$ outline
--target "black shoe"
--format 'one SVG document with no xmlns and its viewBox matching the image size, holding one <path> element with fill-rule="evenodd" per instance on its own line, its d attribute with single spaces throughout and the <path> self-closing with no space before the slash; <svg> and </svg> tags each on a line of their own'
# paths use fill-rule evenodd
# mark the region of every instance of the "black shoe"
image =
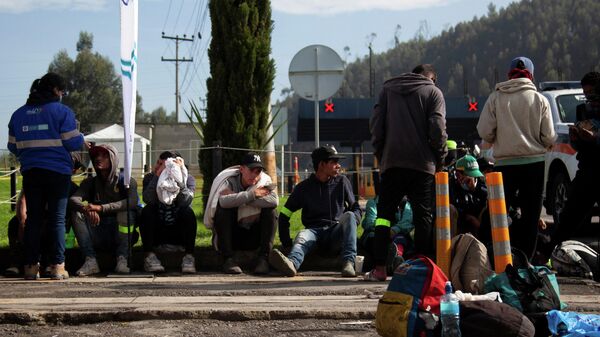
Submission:
<svg viewBox="0 0 600 337">
<path fill-rule="evenodd" d="M 226 259 L 224 264 L 223 265 L 223 271 L 227 274 L 241 274 L 242 270 L 236 262 L 231 257 Z"/>
<path fill-rule="evenodd" d="M 270 273 L 269 272 L 269 264 L 266 257 L 262 256 L 257 259 L 257 262 L 254 270 L 254 274 L 262 275 Z"/>
</svg>

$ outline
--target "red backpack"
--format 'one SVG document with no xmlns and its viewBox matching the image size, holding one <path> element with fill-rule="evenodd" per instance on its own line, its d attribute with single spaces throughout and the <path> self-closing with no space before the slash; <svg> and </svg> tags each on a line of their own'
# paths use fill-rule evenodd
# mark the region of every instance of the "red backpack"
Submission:
<svg viewBox="0 0 600 337">
<path fill-rule="evenodd" d="M 425 256 L 420 256 L 405 262 L 396 268 L 386 291 L 379 302 L 376 315 L 376 330 L 382 336 L 404 337 L 421 336 L 434 333 L 431 330 L 427 330 L 424 321 L 417 315 L 422 311 L 427 311 L 440 316 L 440 300 L 445 291 L 446 276 L 434 262 Z"/>
</svg>

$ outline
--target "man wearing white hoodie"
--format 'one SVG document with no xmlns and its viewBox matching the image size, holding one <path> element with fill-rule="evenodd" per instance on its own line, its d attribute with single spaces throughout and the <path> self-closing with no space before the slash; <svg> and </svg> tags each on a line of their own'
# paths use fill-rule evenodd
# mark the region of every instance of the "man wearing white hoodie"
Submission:
<svg viewBox="0 0 600 337">
<path fill-rule="evenodd" d="M 547 149 L 551 147 L 556 137 L 549 104 L 545 97 L 538 93 L 533 82 L 534 66 L 528 57 L 517 57 L 511 61 L 508 76 L 510 80 L 496 84 L 495 90 L 489 97 L 482 111 L 477 127 L 478 133 L 483 140 L 493 145 L 496 171 L 503 173 L 504 189 L 507 209 L 521 207 L 521 220 L 514 221 L 510 228 L 511 245 L 523 250 L 530 258 L 535 251 L 538 221 L 541 213 L 544 178 L 544 157 Z"/>
</svg>

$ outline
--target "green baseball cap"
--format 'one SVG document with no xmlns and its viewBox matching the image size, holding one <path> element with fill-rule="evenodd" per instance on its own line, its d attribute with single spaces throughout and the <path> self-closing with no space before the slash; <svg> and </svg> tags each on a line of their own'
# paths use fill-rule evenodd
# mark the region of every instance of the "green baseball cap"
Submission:
<svg viewBox="0 0 600 337">
<path fill-rule="evenodd" d="M 456 170 L 464 172 L 465 175 L 472 177 L 482 177 L 484 176 L 479 169 L 479 166 L 477 162 L 476 158 L 470 155 L 466 155 L 458 159 L 455 166 Z"/>
</svg>

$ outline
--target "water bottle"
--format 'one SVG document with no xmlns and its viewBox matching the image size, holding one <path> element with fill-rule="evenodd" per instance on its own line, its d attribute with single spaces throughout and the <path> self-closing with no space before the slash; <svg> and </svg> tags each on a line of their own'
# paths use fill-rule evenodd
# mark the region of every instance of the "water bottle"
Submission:
<svg viewBox="0 0 600 337">
<path fill-rule="evenodd" d="M 458 299 L 452 290 L 452 286 L 450 281 L 447 281 L 445 288 L 445 294 L 441 298 L 440 309 L 441 313 L 442 333 L 442 337 L 461 337 L 460 326 L 459 303 Z"/>
<path fill-rule="evenodd" d="M 75 244 L 75 235 L 72 227 L 71 226 L 70 231 L 66 232 L 65 237 L 65 247 L 66 249 L 70 249 L 74 248 Z"/>
</svg>

